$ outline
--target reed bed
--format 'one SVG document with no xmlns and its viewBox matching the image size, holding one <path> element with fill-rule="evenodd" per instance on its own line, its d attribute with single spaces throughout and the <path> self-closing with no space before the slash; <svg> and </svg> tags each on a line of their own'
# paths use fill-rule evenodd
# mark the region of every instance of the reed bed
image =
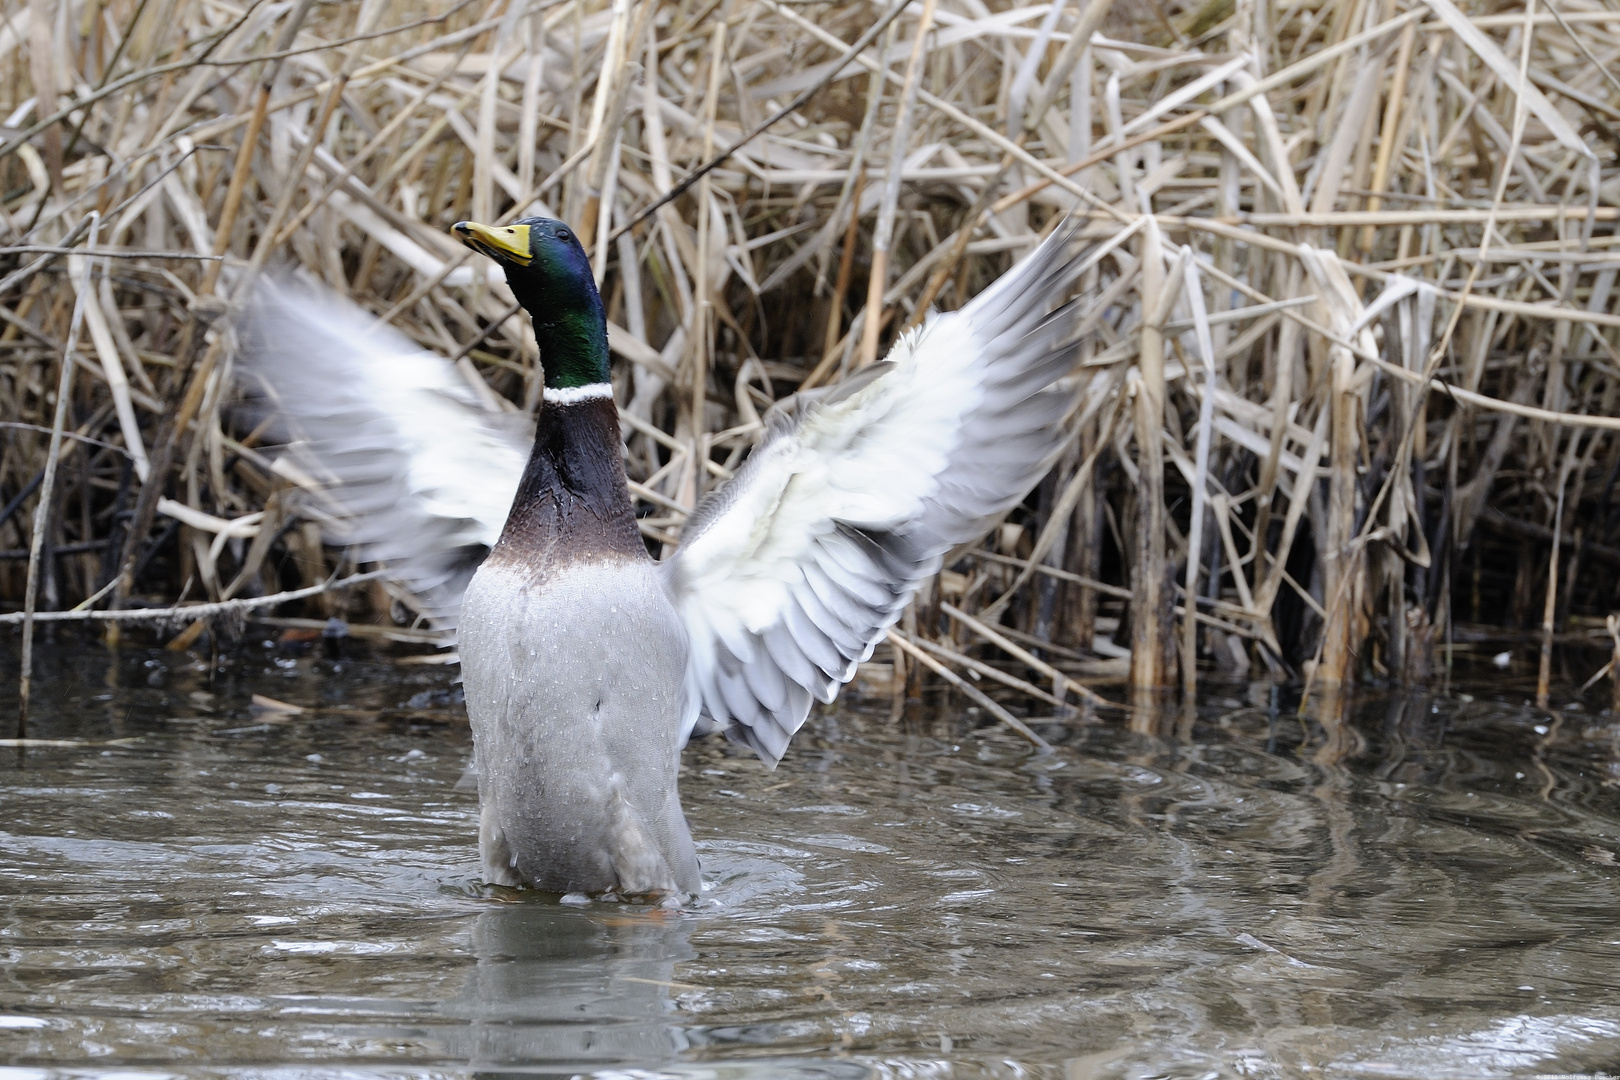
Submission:
<svg viewBox="0 0 1620 1080">
<path fill-rule="evenodd" d="M 799 0 L 412 0 L 315 5 L 309 0 L 7 0 L 0 18 L 0 186 L 0 597 L 31 611 L 89 608 L 116 639 L 122 613 L 161 608 L 184 648 L 206 628 L 183 605 L 300 593 L 282 617 L 346 617 L 355 633 L 430 638 L 386 574 L 321 592 L 323 582 L 366 569 L 324 541 L 321 514 L 237 406 L 232 323 L 259 274 L 296 268 L 450 357 L 496 412 L 536 407 L 538 353 L 498 274 L 450 240 L 448 224 L 542 213 L 572 222 L 588 245 L 607 300 L 629 468 L 650 544 L 676 544 L 687 509 L 739 464 L 772 401 L 857 371 L 931 308 L 959 307 L 1070 212 L 1100 253 L 1079 286 L 1089 299 L 1072 441 L 1058 468 L 985 542 L 954 554 L 864 674 L 900 707 L 922 677 L 941 680 L 1005 721 L 1093 706 L 1117 683 L 1146 700 L 1210 678 L 1303 677 L 1328 690 L 1363 680 L 1423 681 L 1444 651 L 1491 639 L 1537 648 L 1544 702 L 1559 634 L 1600 638 L 1620 581 L 1620 360 L 1616 306 L 1620 13 L 1592 0 L 1501 5 L 1450 0 L 1282 0 L 822 3 Z"/>
</svg>

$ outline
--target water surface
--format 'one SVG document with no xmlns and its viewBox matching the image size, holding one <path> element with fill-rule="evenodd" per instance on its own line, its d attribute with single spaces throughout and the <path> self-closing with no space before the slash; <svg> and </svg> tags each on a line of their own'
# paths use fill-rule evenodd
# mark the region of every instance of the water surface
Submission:
<svg viewBox="0 0 1620 1080">
<path fill-rule="evenodd" d="M 1286 692 L 1264 685 L 1217 689 L 1201 707 L 1189 740 L 1133 734 L 1122 715 L 1040 726 L 1060 749 L 1045 758 L 949 700 L 889 724 L 886 705 L 849 704 L 814 716 L 775 773 L 714 739 L 688 749 L 683 792 L 705 871 L 706 895 L 680 912 L 633 904 L 579 904 L 486 889 L 476 881 L 476 793 L 459 784 L 471 745 L 449 669 L 357 657 L 331 662 L 285 646 L 256 646 L 217 663 L 176 654 L 63 646 L 46 648 L 32 738 L 56 742 L 0 750 L 0 1077 L 300 1076 L 903 1077 L 1502 1076 L 1620 1070 L 1620 726 L 1593 711 L 1528 709 L 1515 688 L 1363 701 L 1341 763 L 1324 765 L 1322 729 L 1298 720 Z M 254 692 L 306 707 L 295 715 L 251 709 Z"/>
</svg>

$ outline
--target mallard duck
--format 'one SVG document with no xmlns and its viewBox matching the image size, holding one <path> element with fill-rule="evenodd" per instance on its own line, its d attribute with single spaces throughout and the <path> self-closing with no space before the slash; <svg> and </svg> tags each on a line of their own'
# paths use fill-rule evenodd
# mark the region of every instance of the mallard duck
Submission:
<svg viewBox="0 0 1620 1080">
<path fill-rule="evenodd" d="M 815 701 L 831 702 L 952 547 L 977 538 L 1033 488 L 1064 444 L 1064 417 L 1074 406 L 1076 302 L 1059 305 L 1080 268 L 1067 223 L 961 310 L 936 316 L 900 339 L 885 360 L 825 391 L 801 393 L 767 413 L 764 437 L 733 477 L 695 508 L 671 557 L 655 563 L 638 529 L 623 467 L 623 443 L 611 385 L 606 317 L 585 252 L 566 224 L 535 216 L 501 227 L 461 221 L 454 235 L 501 266 L 514 295 L 531 316 L 544 370 L 543 398 L 526 461 L 454 369 L 388 332 L 362 337 L 360 318 L 283 291 L 260 306 L 258 360 L 249 362 L 275 387 L 285 410 L 316 438 L 323 467 L 346 480 L 350 534 L 451 610 L 473 553 L 490 548 L 460 597 L 458 641 L 478 771 L 484 880 L 563 893 L 698 894 L 700 869 L 678 794 L 679 753 L 695 731 L 722 730 L 774 768 Z M 330 379 L 363 364 L 367 373 L 340 388 Z"/>
</svg>

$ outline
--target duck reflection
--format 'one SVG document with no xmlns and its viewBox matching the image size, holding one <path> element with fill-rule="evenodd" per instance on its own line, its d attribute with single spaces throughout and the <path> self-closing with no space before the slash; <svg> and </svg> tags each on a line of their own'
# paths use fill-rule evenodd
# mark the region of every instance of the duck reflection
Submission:
<svg viewBox="0 0 1620 1080">
<path fill-rule="evenodd" d="M 534 900 L 493 905 L 476 919 L 471 937 L 477 963 L 461 995 L 444 1005 L 447 1016 L 467 1022 L 446 1032 L 448 1057 L 466 1060 L 477 1075 L 494 1075 L 521 1070 L 525 1076 L 565 1075 L 619 1063 L 647 1066 L 667 1062 L 689 1046 L 686 1032 L 674 1020 L 677 994 L 690 988 L 673 980 L 675 965 L 696 955 L 689 941 L 694 919 L 682 913 L 620 905 L 595 904 L 584 909 Z"/>
</svg>

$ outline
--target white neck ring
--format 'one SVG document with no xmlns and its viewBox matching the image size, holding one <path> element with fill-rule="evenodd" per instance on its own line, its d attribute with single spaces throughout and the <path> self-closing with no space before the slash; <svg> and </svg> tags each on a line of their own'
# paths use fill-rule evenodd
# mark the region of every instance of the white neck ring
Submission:
<svg viewBox="0 0 1620 1080">
<path fill-rule="evenodd" d="M 612 399 L 613 391 L 610 383 L 602 382 L 582 386 L 557 388 L 547 387 L 543 388 L 543 400 L 549 404 L 562 405 L 569 405 L 591 400 Z"/>
</svg>

